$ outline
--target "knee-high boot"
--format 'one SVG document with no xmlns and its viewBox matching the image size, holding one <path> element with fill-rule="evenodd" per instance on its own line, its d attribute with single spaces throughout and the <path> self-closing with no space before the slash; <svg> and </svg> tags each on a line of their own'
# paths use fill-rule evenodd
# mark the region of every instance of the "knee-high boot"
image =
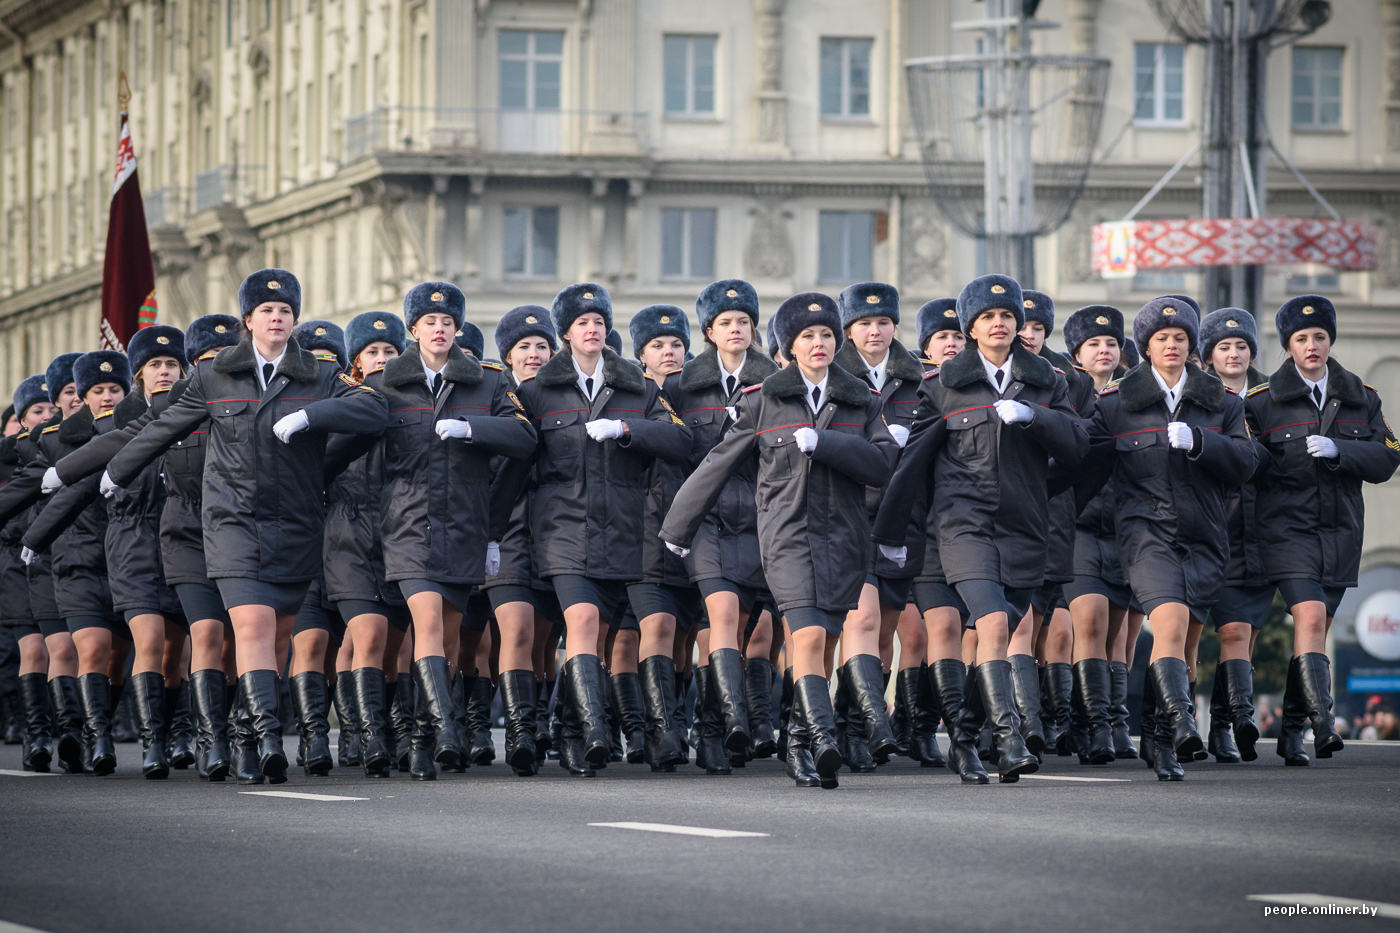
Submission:
<svg viewBox="0 0 1400 933">
<path fill-rule="evenodd" d="M 706 770 L 707 774 L 732 774 L 732 766 L 723 744 L 724 723 L 712 669 L 709 665 L 696 667 L 695 679 L 697 698 L 696 704 L 698 713 L 694 727 L 697 738 L 695 763 Z"/>
<path fill-rule="evenodd" d="M 1010 661 L 990 660 L 977 665 L 977 679 L 986 713 L 993 730 L 998 756 L 999 781 L 1003 783 L 1015 783 L 1022 774 L 1034 774 L 1038 769 L 1038 761 L 1029 752 L 1022 738 L 1014 702 Z"/>
<path fill-rule="evenodd" d="M 575 655 L 566 662 L 566 668 L 569 672 L 569 684 L 574 713 L 577 717 L 582 740 L 584 760 L 595 769 L 605 766 L 608 762 L 610 745 L 602 699 L 602 669 L 600 660 L 594 655 Z"/>
<path fill-rule="evenodd" d="M 391 750 L 394 757 L 394 765 L 399 772 L 409 772 L 413 737 L 415 728 L 414 707 L 415 709 L 413 678 L 406 672 L 398 672 L 397 677 L 392 686 L 390 705 L 388 716 L 394 736 L 394 743 Z"/>
<path fill-rule="evenodd" d="M 872 773 L 878 770 L 868 745 L 864 719 L 854 704 L 851 680 L 844 665 L 835 672 L 835 686 L 833 702 L 833 736 L 844 763 L 853 773 Z"/>
<path fill-rule="evenodd" d="M 54 753 L 51 732 L 51 719 L 46 675 L 42 673 L 32 673 L 19 676 L 19 692 L 24 721 L 23 752 L 23 770 L 48 774 Z"/>
<path fill-rule="evenodd" d="M 327 776 L 333 768 L 333 760 L 329 747 L 329 733 L 327 683 L 325 675 L 317 671 L 310 671 L 294 675 L 291 682 L 292 697 L 299 710 L 299 729 L 304 747 L 304 772 L 310 776 Z M 337 690 L 344 688 L 347 682 L 337 676 Z M 353 686 L 353 678 L 349 678 L 349 683 Z"/>
<path fill-rule="evenodd" d="M 622 721 L 620 711 L 615 702 L 612 689 L 611 675 L 606 665 L 600 660 L 600 698 L 602 702 L 609 739 L 609 763 L 624 761 L 625 756 L 622 732 Z"/>
<path fill-rule="evenodd" d="M 871 756 L 876 760 L 886 760 L 898 750 L 887 716 L 884 694 L 884 677 L 880 660 L 876 655 L 860 654 L 851 658 L 843 665 L 844 677 L 848 684 L 852 714 L 858 714 L 863 721 L 865 738 Z"/>
<path fill-rule="evenodd" d="M 337 743 L 337 763 L 343 767 L 351 767 L 361 765 L 362 749 L 361 727 L 358 708 L 356 704 L 355 685 L 352 671 L 338 671 L 336 675 L 334 694 L 334 707 L 339 725 L 339 733 Z"/>
<path fill-rule="evenodd" d="M 813 674 L 797 678 L 794 683 L 794 716 L 800 716 L 806 733 L 805 738 L 811 754 L 821 787 L 830 789 L 838 787 L 837 775 L 841 764 L 841 756 L 834 737 L 834 713 L 830 696 L 830 687 L 828 681 L 820 675 Z"/>
<path fill-rule="evenodd" d="M 903 679 L 908 671 L 914 671 L 915 675 L 906 686 L 909 702 L 911 728 L 910 743 L 910 756 L 919 761 L 922 768 L 945 767 L 946 762 L 936 740 L 936 731 L 940 716 L 939 698 L 933 684 L 931 668 L 926 664 L 921 664 L 919 668 L 911 668 L 900 671 L 899 676 Z"/>
<path fill-rule="evenodd" d="M 1140 756 L 1148 768 L 1154 768 L 1154 753 L 1157 729 L 1157 709 L 1156 688 L 1149 670 L 1144 679 L 1140 731 Z"/>
<path fill-rule="evenodd" d="M 1233 735 L 1242 761 L 1254 761 L 1259 757 L 1255 746 L 1259 737 L 1259 732 L 1254 720 L 1252 665 L 1249 660 L 1235 659 L 1221 662 L 1217 668 L 1217 677 L 1222 670 L 1226 672 L 1225 685 L 1229 721 L 1233 730 Z"/>
<path fill-rule="evenodd" d="M 412 780 L 422 782 L 435 781 L 437 777 L 437 770 L 434 758 L 434 745 L 437 734 L 438 717 L 434 715 L 427 698 L 427 691 L 423 690 L 420 684 L 415 703 L 410 754 L 409 774 Z M 415 680 L 419 673 L 415 665 Z"/>
<path fill-rule="evenodd" d="M 1053 712 L 1054 728 L 1054 738 L 1053 743 L 1057 757 L 1066 757 L 1075 753 L 1071 730 L 1073 679 L 1073 670 L 1071 664 L 1064 662 L 1050 662 L 1045 669 L 1045 678 L 1047 685 L 1046 699 Z M 1051 742 L 1047 735 L 1047 745 Z"/>
<path fill-rule="evenodd" d="M 639 673 L 624 672 L 611 675 L 611 689 L 614 705 L 617 709 L 621 728 L 626 744 L 626 759 L 629 764 L 641 763 L 645 757 L 645 739 L 646 717 L 642 687 Z"/>
<path fill-rule="evenodd" d="M 1031 655 L 1017 654 L 1008 657 L 1011 668 L 1014 700 L 1021 722 L 1020 732 L 1029 752 L 1039 758 L 1045 749 L 1046 741 L 1041 721 L 1041 698 L 1039 690 L 1039 668 L 1035 658 Z"/>
<path fill-rule="evenodd" d="M 500 673 L 500 685 L 505 715 L 504 758 L 515 774 L 521 777 L 532 776 L 538 773 L 534 740 L 535 708 L 535 678 L 532 670 L 509 670 Z"/>
<path fill-rule="evenodd" d="M 894 678 L 896 683 L 894 698 L 893 709 L 889 717 L 890 726 L 897 748 L 897 754 L 917 760 L 917 751 L 911 747 L 913 729 L 911 711 L 918 701 L 910 697 L 911 679 L 905 672 L 918 668 L 906 668 L 896 672 Z"/>
<path fill-rule="evenodd" d="M 1074 664 L 1076 683 L 1079 689 L 1079 698 L 1087 724 L 1087 749 L 1080 748 L 1081 762 L 1086 758 L 1089 764 L 1100 765 L 1114 761 L 1112 726 L 1110 708 L 1111 683 L 1109 662 L 1105 659 L 1088 658 Z"/>
<path fill-rule="evenodd" d="M 1228 682 L 1229 672 L 1224 663 L 1220 662 L 1216 667 L 1210 705 L 1210 723 L 1207 740 L 1208 753 L 1216 758 L 1217 763 L 1239 763 L 1243 760 L 1234 740 L 1228 697 Z"/>
<path fill-rule="evenodd" d="M 1155 720 L 1155 735 L 1152 747 L 1152 757 L 1149 763 L 1160 781 L 1184 781 L 1185 775 L 1174 749 L 1174 734 L 1169 719 L 1164 710 L 1159 710 Z"/>
<path fill-rule="evenodd" d="M 745 663 L 745 690 L 749 713 L 750 733 L 753 743 L 753 758 L 765 759 L 773 756 L 777 750 L 777 741 L 772 722 L 773 665 L 765 658 L 749 658 Z"/>
<path fill-rule="evenodd" d="M 574 690 L 571 684 L 572 672 L 570 665 L 566 664 L 560 672 L 557 683 L 558 691 L 555 714 L 560 730 L 558 742 L 560 765 L 574 777 L 595 777 L 596 771 L 585 758 L 584 749 L 585 736 L 582 723 L 575 706 Z"/>
<path fill-rule="evenodd" d="M 948 761 L 950 769 L 958 773 L 963 783 L 988 784 L 989 778 L 977 752 L 977 731 L 984 716 L 981 710 L 981 701 L 972 672 L 959 659 L 944 659 L 935 662 L 930 669 L 938 691 L 941 710 L 949 735 Z"/>
<path fill-rule="evenodd" d="M 202 768 L 200 776 L 212 782 L 221 782 L 226 779 L 231 765 L 231 755 L 227 735 L 228 712 L 225 705 L 227 679 L 222 669 L 206 669 L 192 672 L 190 680 L 191 698 L 202 750 Z"/>
<path fill-rule="evenodd" d="M 62 767 L 70 773 L 83 774 L 83 720 L 77 679 L 73 676 L 61 675 L 51 678 L 48 684 L 50 699 L 53 707 L 56 740 L 56 752 Z"/>
<path fill-rule="evenodd" d="M 785 752 L 784 757 L 787 775 L 794 780 L 798 787 L 821 787 L 822 780 L 816 769 L 812 755 L 809 729 L 803 719 L 802 710 L 796 703 L 792 703 L 784 732 L 785 736 Z M 792 687 L 791 668 L 787 668 L 787 686 Z M 793 691 L 789 690 L 790 700 Z"/>
<path fill-rule="evenodd" d="M 136 708 L 141 743 L 143 747 L 142 774 L 148 779 L 159 780 L 169 778 L 170 767 L 165 748 L 165 724 L 164 715 L 167 708 L 163 675 L 158 672 L 132 674 L 130 687 Z"/>
<path fill-rule="evenodd" d="M 91 757 L 93 774 L 100 776 L 110 775 L 116 768 L 115 751 L 111 723 L 111 683 L 105 674 L 90 673 L 77 678 L 84 717 L 84 738 Z"/>
<path fill-rule="evenodd" d="M 1129 671 L 1126 662 L 1114 662 L 1110 663 L 1110 716 L 1114 755 L 1116 759 L 1136 759 L 1138 750 L 1132 744 L 1128 727 L 1127 684 Z"/>
<path fill-rule="evenodd" d="M 177 687 L 165 688 L 164 703 L 164 714 L 166 751 L 171 768 L 185 770 L 195 763 L 195 732 L 191 709 L 190 686 L 188 680 L 181 680 Z"/>
<path fill-rule="evenodd" d="M 537 764 L 544 762 L 552 746 L 549 724 L 549 701 L 553 694 L 554 682 L 543 678 L 536 678 L 535 687 L 537 701 L 535 708 L 536 720 L 531 725 L 534 735 L 534 744 Z"/>
<path fill-rule="evenodd" d="M 673 660 L 663 655 L 656 655 L 642 660 L 639 666 L 639 675 L 645 709 L 644 744 L 644 759 L 653 771 L 674 771 L 676 766 L 685 762 L 683 731 L 675 726 L 674 718 L 676 674 Z"/>
<path fill-rule="evenodd" d="M 1342 738 L 1335 728 L 1331 687 L 1331 673 L 1330 660 L 1325 653 L 1311 652 L 1299 656 L 1300 679 L 1307 712 L 1314 731 L 1314 754 L 1319 759 L 1330 758 L 1334 752 L 1342 750 L 1344 746 Z"/>
<path fill-rule="evenodd" d="M 1277 755 L 1285 759 L 1285 766 L 1308 766 L 1311 760 L 1304 750 L 1303 735 L 1308 724 L 1307 707 L 1302 685 L 1299 655 L 1289 661 L 1285 690 L 1281 706 L 1281 726 L 1276 748 Z"/>
<path fill-rule="evenodd" d="M 1194 702 L 1190 694 L 1188 669 L 1184 661 L 1174 658 L 1163 658 L 1151 664 L 1150 668 L 1157 694 L 1159 722 L 1165 720 L 1172 737 L 1172 749 L 1179 759 L 1183 758 L 1190 759 L 1204 747 L 1196 729 L 1192 713 Z M 1164 731 L 1159 726 L 1158 737 L 1159 741 Z"/>
<path fill-rule="evenodd" d="M 258 766 L 257 742 L 249 718 L 247 701 L 241 680 L 227 688 L 226 695 L 229 699 L 229 727 L 232 741 L 231 750 L 233 771 L 240 785 L 259 785 L 263 783 L 264 776 Z"/>
<path fill-rule="evenodd" d="M 130 693 L 126 691 L 125 681 L 111 683 L 111 701 L 109 705 L 109 717 L 111 721 L 111 731 L 114 743 L 125 744 L 136 743 L 139 739 L 139 731 L 136 724 L 134 702 Z"/>
<path fill-rule="evenodd" d="M 565 678 L 561 669 L 556 678 L 555 685 L 548 707 L 549 717 L 548 728 L 549 732 L 550 750 L 546 753 L 546 757 L 561 761 L 561 767 L 564 747 L 567 740 L 565 736 L 561 715 L 561 709 L 568 695 Z"/>
<path fill-rule="evenodd" d="M 779 728 L 777 753 L 780 758 L 787 759 L 786 751 L 788 738 L 793 700 L 793 683 L 792 668 L 789 666 L 784 669 L 779 697 Z"/>
<path fill-rule="evenodd" d="M 1040 679 L 1041 711 L 1042 732 L 1046 743 L 1043 755 L 1059 755 L 1056 741 L 1058 733 L 1056 726 L 1054 699 L 1051 675 L 1048 664 L 1039 668 Z"/>
<path fill-rule="evenodd" d="M 490 765 L 497 756 L 491 729 L 491 709 L 495 694 L 495 686 L 490 679 L 489 672 L 479 672 L 468 686 L 465 710 L 466 729 L 463 734 L 464 740 L 469 743 L 469 759 L 472 764 L 480 766 Z"/>
<path fill-rule="evenodd" d="M 677 671 L 674 678 L 674 689 L 671 719 L 671 726 L 677 741 L 677 747 L 681 759 L 676 764 L 688 764 L 690 747 L 687 738 L 687 729 L 685 705 L 688 692 L 689 676 Z"/>
<path fill-rule="evenodd" d="M 716 699 L 723 722 L 723 747 L 730 752 L 743 753 L 750 745 L 749 716 L 744 677 L 744 659 L 737 648 L 719 648 L 711 651 L 708 659 L 712 684 L 715 689 Z"/>
<path fill-rule="evenodd" d="M 421 731 L 425 722 L 430 731 L 433 744 L 433 761 L 446 767 L 455 767 L 464 759 L 464 748 L 458 731 L 447 659 L 442 656 L 430 656 L 415 660 L 413 668 L 418 690 L 418 717 Z"/>
<path fill-rule="evenodd" d="M 394 762 L 394 754 L 389 740 L 385 704 L 385 682 L 382 670 L 367 666 L 351 671 L 355 690 L 356 706 L 358 710 L 362 735 L 362 759 L 365 777 L 387 777 Z"/>
<path fill-rule="evenodd" d="M 254 670 L 240 676 L 249 723 L 256 741 L 258 767 L 271 784 L 285 783 L 288 764 L 283 747 L 282 724 L 278 712 L 280 689 L 280 678 L 273 670 Z"/>
</svg>

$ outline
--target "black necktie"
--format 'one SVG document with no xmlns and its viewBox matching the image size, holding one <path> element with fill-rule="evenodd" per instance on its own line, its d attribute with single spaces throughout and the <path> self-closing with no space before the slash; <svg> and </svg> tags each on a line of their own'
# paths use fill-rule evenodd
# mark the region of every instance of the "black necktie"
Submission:
<svg viewBox="0 0 1400 933">
<path fill-rule="evenodd" d="M 262 368 L 263 380 L 265 389 L 270 383 L 274 374 L 274 365 L 271 363 L 264 363 Z"/>
<path fill-rule="evenodd" d="M 726 377 L 726 397 L 732 397 L 735 389 L 735 378 L 732 374 Z"/>
<path fill-rule="evenodd" d="M 585 380 L 585 391 L 590 401 L 593 399 L 594 391 L 593 392 L 594 382 L 593 377 L 587 377 Z"/>
<path fill-rule="evenodd" d="M 820 406 L 821 390 L 819 386 L 813 388 L 812 393 L 812 400 L 814 411 L 819 410 Z"/>
<path fill-rule="evenodd" d="M 1320 386 L 1313 385 L 1312 395 L 1316 405 L 1320 408 L 1322 408 L 1323 398 Z"/>
<path fill-rule="evenodd" d="M 999 389 L 1002 387 L 1005 375 L 1004 370 L 998 369 L 996 372 L 996 382 Z"/>
<path fill-rule="evenodd" d="M 434 375 L 432 391 L 434 396 L 439 395 L 442 387 L 443 378 L 441 372 Z"/>
</svg>

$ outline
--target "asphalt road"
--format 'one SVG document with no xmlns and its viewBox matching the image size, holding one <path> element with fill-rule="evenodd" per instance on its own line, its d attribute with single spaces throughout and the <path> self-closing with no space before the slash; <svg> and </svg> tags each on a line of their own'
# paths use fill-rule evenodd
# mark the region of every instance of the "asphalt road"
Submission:
<svg viewBox="0 0 1400 933">
<path fill-rule="evenodd" d="M 345 770 L 317 780 L 297 772 L 276 790 L 367 798 L 335 801 L 251 795 L 274 788 L 202 783 L 189 771 L 157 783 L 141 779 L 135 745 L 118 745 L 120 768 L 110 778 L 0 776 L 0 920 L 48 931 L 414 931 L 718 931 L 1116 930 L 1397 929 L 1386 917 L 1269 918 L 1250 894 L 1309 893 L 1396 904 L 1400 893 L 1400 744 L 1351 745 L 1335 759 L 1289 770 L 1261 742 L 1261 760 L 1245 765 L 1194 764 L 1185 783 L 1161 785 L 1139 761 L 1088 769 L 1063 758 L 1049 758 L 1041 774 L 1051 778 L 1110 778 L 1114 781 L 1024 780 L 1015 785 L 963 787 L 948 773 L 899 760 L 874 775 L 842 775 L 839 790 L 795 789 L 775 761 L 757 762 L 729 777 L 708 777 L 691 766 L 671 775 L 652 775 L 644 766 L 612 765 L 593 779 L 572 779 L 551 761 L 539 777 L 517 780 L 501 763 L 419 785 L 403 777 L 371 781 Z M 634 821 L 768 834 L 734 839 L 679 835 L 588 825 Z M 19 748 L 0 746 L 0 769 L 19 769 Z"/>
</svg>

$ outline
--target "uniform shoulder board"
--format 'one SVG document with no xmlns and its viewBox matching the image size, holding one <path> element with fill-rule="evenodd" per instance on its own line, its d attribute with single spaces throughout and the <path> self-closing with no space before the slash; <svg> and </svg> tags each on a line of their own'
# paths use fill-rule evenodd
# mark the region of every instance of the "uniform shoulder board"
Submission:
<svg viewBox="0 0 1400 933">
<path fill-rule="evenodd" d="M 1117 393 L 1120 387 L 1121 379 L 1115 379 L 1106 385 L 1099 393 L 1100 396 L 1108 394 Z"/>
<path fill-rule="evenodd" d="M 924 381 L 937 377 L 940 372 L 940 366 L 935 365 L 933 369 L 925 372 L 922 377 Z"/>
<path fill-rule="evenodd" d="M 519 379 L 519 383 L 523 384 L 524 383 L 535 379 L 536 375 L 535 373 L 531 373 Z"/>
<path fill-rule="evenodd" d="M 1052 365 L 1052 369 L 1061 375 L 1067 375 L 1065 371 L 1056 366 Z"/>
<path fill-rule="evenodd" d="M 1246 391 L 1246 397 L 1251 397 L 1270 388 L 1268 382 L 1264 382 Z"/>
<path fill-rule="evenodd" d="M 47 434 L 58 430 L 61 425 L 54 425 L 47 427 L 43 428 L 41 434 Z"/>
<path fill-rule="evenodd" d="M 1087 375 L 1089 374 L 1087 370 L 1082 366 L 1077 363 L 1072 363 L 1073 368 Z"/>
<path fill-rule="evenodd" d="M 29 431 L 23 431 L 17 435 L 17 440 L 23 440 L 29 438 Z"/>
<path fill-rule="evenodd" d="M 197 361 L 209 360 L 214 358 L 219 354 L 219 349 L 211 349 L 199 357 Z"/>
<path fill-rule="evenodd" d="M 151 390 L 150 394 L 153 395 L 167 393 L 172 390 L 170 385 L 165 387 L 159 387 Z"/>
<path fill-rule="evenodd" d="M 1368 389 L 1375 393 L 1379 395 L 1378 391 L 1375 387 L 1368 384 L 1363 383 L 1364 388 Z"/>
<path fill-rule="evenodd" d="M 94 421 L 102 419 L 114 415 L 114 410 L 109 410 L 103 412 L 99 414 L 94 417 Z"/>
<path fill-rule="evenodd" d="M 763 384 L 759 383 L 754 385 L 748 386 L 743 388 L 741 394 L 748 394 L 753 392 L 761 388 Z"/>
<path fill-rule="evenodd" d="M 314 354 L 318 360 L 330 362 L 339 362 L 338 358 L 335 354 L 324 351 L 316 351 Z"/>
<path fill-rule="evenodd" d="M 370 387 L 356 381 L 345 373 L 340 373 L 336 375 L 342 382 L 351 387 L 360 387 L 370 389 Z"/>
<path fill-rule="evenodd" d="M 497 371 L 503 371 L 504 368 L 502 364 L 486 361 L 481 361 L 480 364 L 484 369 L 489 369 Z"/>
</svg>

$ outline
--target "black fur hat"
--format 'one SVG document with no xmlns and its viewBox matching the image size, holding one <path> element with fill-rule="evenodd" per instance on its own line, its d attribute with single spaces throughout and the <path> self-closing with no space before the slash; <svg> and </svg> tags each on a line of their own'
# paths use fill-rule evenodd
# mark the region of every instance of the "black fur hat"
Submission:
<svg viewBox="0 0 1400 933">
<path fill-rule="evenodd" d="M 549 311 L 541 306 L 535 305 L 523 305 L 512 309 L 501 318 L 495 329 L 494 338 L 500 355 L 503 360 L 519 341 L 530 336 L 536 336 L 546 340 L 552 352 L 558 352 L 558 342 Z"/>
<path fill-rule="evenodd" d="M 899 323 L 899 291 L 892 285 L 876 282 L 865 282 L 849 286 L 839 294 L 838 301 L 843 329 L 849 326 L 857 320 L 868 317 L 885 316 L 890 318 L 897 327 Z"/>
<path fill-rule="evenodd" d="M 1205 316 L 1200 326 L 1201 356 L 1202 360 L 1208 363 L 1214 348 L 1221 340 L 1229 338 L 1239 338 L 1245 340 L 1250 349 L 1252 361 L 1257 360 L 1259 355 L 1256 326 L 1253 316 L 1250 312 L 1239 308 L 1228 307 L 1216 310 Z"/>
<path fill-rule="evenodd" d="M 1139 349 L 1145 346 L 1157 331 L 1171 327 L 1181 328 L 1188 334 L 1188 350 L 1197 350 L 1199 346 L 1199 319 L 1195 310 L 1181 298 L 1168 296 L 1154 299 L 1143 306 L 1134 318 L 1133 337 Z"/>
<path fill-rule="evenodd" d="M 623 350 L 623 343 L 620 333 L 614 329 L 610 329 L 605 338 L 605 345 L 618 354 L 622 354 Z"/>
<path fill-rule="evenodd" d="M 457 347 L 465 352 L 470 353 L 479 361 L 484 358 L 484 335 L 478 326 L 471 322 L 463 320 L 459 326 L 459 331 L 454 340 Z"/>
<path fill-rule="evenodd" d="M 1331 341 L 1336 342 L 1336 314 L 1335 307 L 1329 299 L 1318 295 L 1302 295 L 1291 299 L 1283 304 L 1276 314 L 1275 320 L 1281 346 L 1287 348 L 1289 340 L 1294 333 L 1305 328 L 1320 327 L 1328 333 Z"/>
<path fill-rule="evenodd" d="M 1197 301 L 1189 296 L 1178 294 L 1160 296 L 1166 298 L 1173 299 L 1186 305 L 1195 313 L 1198 325 L 1203 319 L 1202 309 Z"/>
<path fill-rule="evenodd" d="M 293 337 L 302 349 L 314 352 L 318 350 L 333 353 L 342 369 L 347 368 L 347 354 L 344 330 L 338 325 L 326 320 L 313 319 L 298 325 L 293 332 Z"/>
<path fill-rule="evenodd" d="M 13 411 L 18 419 L 22 419 L 27 409 L 38 402 L 51 402 L 45 381 L 45 375 L 39 374 L 30 376 L 21 381 L 13 395 Z"/>
<path fill-rule="evenodd" d="M 131 389 L 132 373 L 129 361 L 125 354 L 116 351 L 100 350 L 81 355 L 73 364 L 73 378 L 78 396 L 82 399 L 93 386 L 105 383 L 114 383 L 120 385 L 125 393 L 129 393 Z"/>
<path fill-rule="evenodd" d="M 767 327 L 767 346 L 770 357 L 775 360 L 781 351 L 777 340 L 777 336 L 775 328 L 775 318 L 770 317 Z"/>
<path fill-rule="evenodd" d="M 157 357 L 172 357 L 178 361 L 182 369 L 188 368 L 188 361 L 185 354 L 185 333 L 172 326 L 158 324 L 138 329 L 128 342 L 127 353 L 133 373 L 137 373 L 151 359 Z"/>
<path fill-rule="evenodd" d="M 73 368 L 75 363 L 83 354 L 76 352 L 71 352 L 58 355 L 52 360 L 46 369 L 44 382 L 48 387 L 49 402 L 56 404 L 59 395 L 63 388 L 70 383 L 74 382 Z"/>
<path fill-rule="evenodd" d="M 645 307 L 634 313 L 628 326 L 635 354 L 639 359 L 642 350 L 651 340 L 663 336 L 672 336 L 680 339 L 688 352 L 690 345 L 690 329 L 687 317 L 682 309 L 676 306 L 667 304 L 656 304 Z"/>
<path fill-rule="evenodd" d="M 301 286 L 295 275 L 285 269 L 267 268 L 250 274 L 240 285 L 238 295 L 240 313 L 245 318 L 259 305 L 266 302 L 283 302 L 291 307 L 294 319 L 299 318 L 301 303 Z"/>
<path fill-rule="evenodd" d="M 1068 353 L 1071 357 L 1076 356 L 1079 350 L 1088 339 L 1100 336 L 1110 336 L 1116 339 L 1120 348 L 1125 346 L 1124 318 L 1120 309 L 1106 305 L 1089 305 L 1075 311 L 1067 318 L 1063 330 L 1063 335 Z"/>
<path fill-rule="evenodd" d="M 923 353 L 929 339 L 934 334 L 942 330 L 954 330 L 962 333 L 961 321 L 956 310 L 957 301 L 953 298 L 939 298 L 926 302 L 919 310 L 916 318 L 917 330 L 917 344 L 919 352 Z"/>
<path fill-rule="evenodd" d="M 1053 300 L 1045 293 L 1031 289 L 1022 289 L 1022 302 L 1025 320 L 1039 322 L 1044 326 L 1047 337 L 1054 332 L 1055 322 L 1055 308 Z"/>
<path fill-rule="evenodd" d="M 584 313 L 595 312 L 602 316 L 605 326 L 610 332 L 613 327 L 613 312 L 610 295 L 605 287 L 595 283 L 576 283 L 563 289 L 555 297 L 550 311 L 556 333 L 561 339 L 575 320 Z"/>
<path fill-rule="evenodd" d="M 353 362 L 369 344 L 381 341 L 391 344 L 401 354 L 406 349 L 407 343 L 406 327 L 400 317 L 386 312 L 371 311 L 362 313 L 352 318 L 345 330 L 346 354 L 349 361 Z"/>
<path fill-rule="evenodd" d="M 1025 320 L 1022 291 L 1018 282 L 1012 277 L 999 274 L 989 274 L 978 277 L 965 285 L 958 297 L 956 307 L 964 334 L 968 333 L 973 322 L 984 312 L 994 309 L 1003 309 L 1013 311 L 1016 321 L 1015 331 L 1019 331 L 1024 326 Z"/>
<path fill-rule="evenodd" d="M 804 329 L 817 325 L 826 325 L 834 332 L 837 351 L 844 341 L 840 310 L 836 301 L 826 294 L 817 292 L 808 292 L 795 295 L 784 301 L 773 316 L 771 325 L 774 332 L 774 344 L 787 360 L 793 361 L 792 348 L 793 342 Z"/>
<path fill-rule="evenodd" d="M 711 326 L 715 318 L 726 311 L 739 310 L 748 313 L 756 329 L 760 319 L 759 302 L 756 291 L 749 282 L 739 279 L 726 279 L 711 283 L 702 290 L 696 301 L 697 320 L 702 334 Z"/>
<path fill-rule="evenodd" d="M 403 317 L 407 328 L 411 330 L 420 317 L 428 313 L 446 313 L 452 316 L 456 328 L 460 330 L 465 319 L 465 297 L 458 287 L 448 282 L 428 281 L 414 286 L 405 296 L 403 303 Z"/>
<path fill-rule="evenodd" d="M 1128 369 L 1136 368 L 1141 362 L 1141 356 L 1136 343 L 1131 337 L 1124 340 L 1121 358 L 1121 365 Z"/>
<path fill-rule="evenodd" d="M 219 314 L 208 314 L 195 319 L 186 330 L 184 339 L 186 352 L 191 363 L 196 362 L 209 351 L 235 345 L 240 341 L 240 328 L 238 320 L 231 315 Z"/>
</svg>

